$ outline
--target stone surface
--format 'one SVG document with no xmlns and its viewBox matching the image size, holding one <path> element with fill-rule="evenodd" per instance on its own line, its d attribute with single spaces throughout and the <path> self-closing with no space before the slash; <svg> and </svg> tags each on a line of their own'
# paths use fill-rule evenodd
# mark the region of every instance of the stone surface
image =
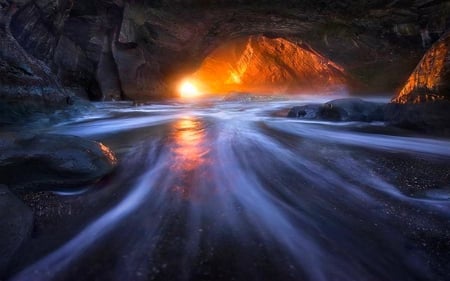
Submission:
<svg viewBox="0 0 450 281">
<path fill-rule="evenodd" d="M 22 188 L 30 190 L 61 190 L 95 182 L 111 172 L 117 164 L 117 160 L 112 151 L 103 144 L 73 136 L 59 135 L 19 135 L 12 133 L 4 133 L 0 135 L 0 182 L 14 188 Z"/>
<path fill-rule="evenodd" d="M 28 53 L 18 42 L 11 32 L 11 21 L 20 9 L 26 7 L 29 3 L 8 2 L 4 5 L 1 5 L 0 10 L 0 108 L 2 108 L 1 116 L 7 115 L 9 111 L 18 112 L 18 111 L 29 112 L 33 112 L 38 108 L 51 110 L 64 108 L 68 106 L 67 99 L 73 95 L 64 89 L 60 84 L 57 78 L 48 66 L 44 62 L 37 59 Z"/>
<path fill-rule="evenodd" d="M 400 103 L 380 103 L 370 102 L 355 98 L 346 98 L 331 101 L 321 104 L 309 104 L 292 107 L 287 114 L 287 117 L 309 120 L 333 121 L 337 122 L 344 121 L 359 121 L 363 122 L 382 121 L 387 125 L 406 129 L 418 132 L 444 136 L 450 136 L 450 101 L 444 100 L 429 102 L 425 102 L 417 104 L 411 103 L 402 104 Z"/>
<path fill-rule="evenodd" d="M 9 261 L 16 251 L 31 233 L 33 225 L 33 217 L 31 209 L 12 194 L 6 186 L 0 184 L 0 263 L 0 280 L 2 277 L 2 273 L 7 269 Z"/>
<path fill-rule="evenodd" d="M 312 104 L 293 107 L 288 113 L 288 117 L 312 120 L 343 121 L 360 121 L 365 122 L 380 121 L 384 121 L 384 116 L 385 104 L 370 102 L 355 98 L 347 98 L 345 99 L 338 99 L 322 104 Z"/>
<path fill-rule="evenodd" d="M 176 85 L 181 78 L 194 72 L 211 52 L 225 42 L 249 35 L 263 35 L 269 38 L 282 38 L 299 45 L 306 46 L 341 66 L 352 76 L 373 92 L 392 91 L 410 74 L 427 47 L 449 27 L 450 4 L 446 1 L 416 1 L 412 3 L 401 1 L 317 1 L 256 1 L 238 0 L 209 2 L 184 0 L 178 1 L 70 1 L 30 0 L 26 1 L 15 1 L 14 9 L 9 9 L 9 0 L 2 7 L 2 13 L 10 13 L 3 18 L 11 20 L 11 32 L 1 33 L 3 55 L 0 55 L 2 77 L 10 82 L 7 91 L 26 93 L 31 88 L 47 97 L 63 97 L 62 91 L 56 91 L 55 77 L 62 89 L 92 99 L 114 99 L 118 97 L 145 100 L 167 97 L 176 92 Z M 19 84 L 27 89 L 21 91 L 9 90 L 13 87 L 20 89 Z M 9 62 L 8 58 L 14 58 L 14 63 Z M 25 97 L 16 95 L 20 101 Z"/>
<path fill-rule="evenodd" d="M 450 100 L 450 32 L 448 32 L 429 49 L 408 79 L 406 83 L 398 94 L 392 101 L 396 103 L 419 103 L 438 100 Z"/>
<path fill-rule="evenodd" d="M 11 22 L 11 33 L 23 49 L 31 56 L 45 64 L 57 78 L 64 89 L 95 100 L 110 99 L 110 95 L 116 95 L 116 92 L 111 93 L 111 87 L 101 87 L 100 83 L 104 83 L 104 75 L 97 76 L 98 71 L 104 72 L 117 83 L 118 79 L 116 66 L 104 58 L 112 59 L 111 45 L 115 37 L 114 30 L 118 30 L 122 19 L 122 8 L 119 1 L 110 2 L 104 1 L 68 1 L 33 0 L 23 5 L 18 9 Z M 106 88 L 104 94 L 100 88 Z"/>
</svg>

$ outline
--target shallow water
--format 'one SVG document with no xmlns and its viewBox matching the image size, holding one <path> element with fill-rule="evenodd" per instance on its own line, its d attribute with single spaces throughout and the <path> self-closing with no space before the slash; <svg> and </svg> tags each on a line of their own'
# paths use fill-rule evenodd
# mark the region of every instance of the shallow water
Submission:
<svg viewBox="0 0 450 281">
<path fill-rule="evenodd" d="M 99 111 L 87 117 L 48 128 L 46 132 L 76 135 L 104 142 L 116 151 L 121 161 L 118 171 L 96 192 L 87 192 L 84 196 L 91 201 L 108 202 L 97 208 L 93 207 L 89 218 L 78 220 L 79 226 L 70 231 L 63 243 L 46 247 L 46 251 L 18 272 L 11 280 L 338 280 L 450 280 L 450 140 L 413 136 L 402 131 L 385 128 L 383 124 L 310 122 L 277 117 L 272 113 L 312 100 L 291 100 L 241 103 L 210 100 L 197 103 L 172 102 L 136 107 L 126 103 L 107 103 L 97 105 Z"/>
</svg>

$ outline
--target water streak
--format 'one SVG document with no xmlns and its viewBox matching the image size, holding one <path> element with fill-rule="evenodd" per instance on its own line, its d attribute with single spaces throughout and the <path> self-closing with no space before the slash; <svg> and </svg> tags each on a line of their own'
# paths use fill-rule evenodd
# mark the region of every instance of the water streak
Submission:
<svg viewBox="0 0 450 281">
<path fill-rule="evenodd" d="M 416 238 L 426 234 L 445 240 L 449 237 L 446 225 L 450 219 L 450 201 L 423 197 L 412 197 L 395 185 L 398 174 L 388 175 L 379 172 L 386 164 L 377 160 L 368 161 L 373 153 L 389 159 L 389 153 L 400 152 L 411 161 L 411 175 L 417 172 L 413 159 L 425 159 L 437 167 L 450 167 L 450 140 L 361 133 L 351 130 L 355 124 L 316 124 L 271 117 L 270 111 L 285 106 L 289 102 L 255 103 L 223 103 L 215 101 L 207 106 L 178 105 L 158 107 L 129 108 L 124 105 L 107 104 L 101 116 L 55 127 L 50 131 L 99 138 L 114 135 L 117 142 L 127 143 L 129 134 L 137 129 L 152 129 L 152 137 L 129 149 L 116 176 L 108 188 L 119 188 L 124 183 L 130 184 L 124 197 L 114 206 L 98 217 L 66 243 L 16 275 L 12 280 L 90 280 L 95 276 L 96 280 L 322 280 L 427 280 L 445 278 L 445 269 L 441 272 L 427 262 L 432 258 L 437 265 L 445 268 L 446 255 L 436 257 Z M 102 270 L 93 272 L 90 256 L 102 257 L 95 267 Z M 437 184 L 446 182 L 434 179 Z"/>
</svg>

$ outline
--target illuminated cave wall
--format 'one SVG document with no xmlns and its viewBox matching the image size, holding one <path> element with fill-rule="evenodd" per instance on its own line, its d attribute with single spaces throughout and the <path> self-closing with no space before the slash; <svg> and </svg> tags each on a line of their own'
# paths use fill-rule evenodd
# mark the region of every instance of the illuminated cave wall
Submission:
<svg viewBox="0 0 450 281">
<path fill-rule="evenodd" d="M 225 43 L 207 56 L 200 67 L 190 78 L 202 92 L 211 93 L 243 92 L 260 93 L 281 93 L 285 94 L 335 90 L 346 87 L 352 81 L 340 66 L 306 46 L 301 46 L 281 38 L 269 38 L 259 35 L 241 38 Z"/>
<path fill-rule="evenodd" d="M 428 101 L 443 100 L 445 99 L 450 100 L 450 32 L 448 32 L 430 48 L 412 73 L 409 77 L 406 83 L 397 96 L 397 97 L 392 100 L 397 103 L 418 103 Z"/>
</svg>

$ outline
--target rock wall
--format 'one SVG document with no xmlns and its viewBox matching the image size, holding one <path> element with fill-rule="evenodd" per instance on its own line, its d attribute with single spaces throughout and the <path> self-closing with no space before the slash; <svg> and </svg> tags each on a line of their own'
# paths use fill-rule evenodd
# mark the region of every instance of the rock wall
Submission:
<svg viewBox="0 0 450 281">
<path fill-rule="evenodd" d="M 117 70 L 112 55 L 111 46 L 114 39 L 113 35 L 120 27 L 123 7 L 118 3 L 103 1 L 88 1 L 84 0 L 78 1 L 65 0 L 61 1 L 43 0 L 35 0 L 24 4 L 13 17 L 11 25 L 11 31 L 14 37 L 27 53 L 47 65 L 57 77 L 63 87 L 69 91 L 83 97 L 96 100 L 121 97 L 121 90 L 117 88 L 118 83 Z M 113 82 L 105 82 L 107 75 Z M 97 76 L 98 72 L 106 74 Z"/>
<path fill-rule="evenodd" d="M 2 74 L 0 77 L 0 97 L 3 99 L 11 99 L 24 95 L 28 95 L 32 98 L 42 97 L 46 99 L 52 99 L 51 91 L 61 90 L 55 77 L 46 65 L 29 54 L 22 47 L 16 40 L 11 32 L 11 22 L 12 18 L 16 13 L 19 8 L 19 3 L 12 2 L 1 6 L 0 13 L 0 73 Z"/>
<path fill-rule="evenodd" d="M 152 99 L 170 96 L 174 91 L 175 81 L 195 71 L 206 56 L 223 43 L 242 36 L 261 35 L 271 38 L 282 38 L 301 44 L 306 44 L 331 60 L 343 66 L 347 72 L 367 86 L 370 91 L 393 91 L 407 77 L 423 54 L 425 49 L 449 27 L 450 5 L 448 1 L 392 1 L 382 0 L 354 2 L 349 0 L 339 1 L 249 1 L 245 0 L 215 1 L 168 1 L 116 0 L 112 1 L 64 0 L 0 0 L 2 17 L 0 72 L 2 79 L 2 96 L 6 93 L 20 97 L 21 93 L 38 92 L 61 100 L 70 93 L 96 100 L 124 98 L 139 99 Z"/>
<path fill-rule="evenodd" d="M 450 100 L 450 32 L 448 32 L 429 49 L 410 76 L 402 89 L 392 101 L 396 103 L 420 103 L 428 101 L 443 100 Z"/>
</svg>

